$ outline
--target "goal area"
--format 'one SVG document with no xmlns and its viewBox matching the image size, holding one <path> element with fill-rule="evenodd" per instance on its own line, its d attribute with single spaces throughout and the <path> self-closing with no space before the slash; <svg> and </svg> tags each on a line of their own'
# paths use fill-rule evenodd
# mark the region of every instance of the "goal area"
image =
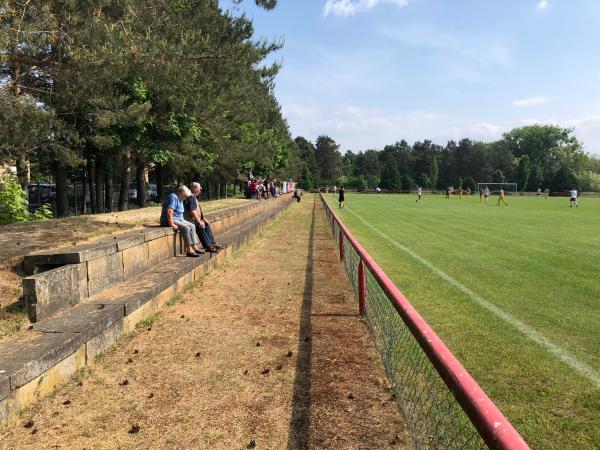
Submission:
<svg viewBox="0 0 600 450">
<path fill-rule="evenodd" d="M 517 195 L 517 183 L 504 183 L 492 182 L 484 183 L 479 182 L 481 183 L 477 183 L 477 192 L 479 192 L 487 187 L 489 188 L 491 194 L 497 194 L 502 189 L 504 190 L 505 194 L 509 195 Z"/>
</svg>

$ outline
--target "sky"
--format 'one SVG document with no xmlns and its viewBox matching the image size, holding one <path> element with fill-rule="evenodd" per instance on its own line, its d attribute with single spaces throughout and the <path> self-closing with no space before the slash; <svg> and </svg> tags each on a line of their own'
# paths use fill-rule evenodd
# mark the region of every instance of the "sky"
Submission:
<svg viewBox="0 0 600 450">
<path fill-rule="evenodd" d="M 286 45 L 270 58 L 283 64 L 276 81 L 275 93 L 293 136 L 302 136 L 314 142 L 320 134 L 329 135 L 340 145 L 342 152 L 376 149 L 403 139 L 410 142 L 427 139 L 443 145 L 450 139 L 468 138 L 487 141 L 496 140 L 512 128 L 537 123 L 572 127 L 588 153 L 600 154 L 600 0 L 280 0 L 275 10 L 265 11 L 255 6 L 252 0 L 246 0 L 233 14 L 244 13 L 253 20 L 256 37 L 272 40 L 282 38 Z M 231 8 L 225 0 L 220 6 Z"/>
</svg>

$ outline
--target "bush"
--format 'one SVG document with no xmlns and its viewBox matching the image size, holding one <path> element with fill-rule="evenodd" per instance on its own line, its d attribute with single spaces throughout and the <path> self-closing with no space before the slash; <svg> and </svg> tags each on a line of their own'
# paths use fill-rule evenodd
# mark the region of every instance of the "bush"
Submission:
<svg viewBox="0 0 600 450">
<path fill-rule="evenodd" d="M 11 174 L 6 174 L 0 177 L 0 224 L 6 224 L 26 221 L 30 220 L 31 216 L 28 209 L 28 205 L 27 194 L 21 187 L 16 177 Z"/>
<path fill-rule="evenodd" d="M 578 186 L 581 191 L 586 192 L 590 192 L 591 191 L 596 192 L 600 192 L 600 173 L 595 173 L 591 171 L 583 171 L 578 177 Z"/>
<path fill-rule="evenodd" d="M 0 175 L 0 225 L 35 220 L 44 220 L 52 218 L 53 214 L 50 205 L 45 204 L 33 214 L 29 214 L 27 195 L 18 182 L 17 178 L 11 174 Z"/>
<path fill-rule="evenodd" d="M 51 207 L 51 205 L 47 204 L 43 204 L 42 206 L 31 215 L 31 220 L 45 220 L 53 218 L 53 213 Z"/>
</svg>

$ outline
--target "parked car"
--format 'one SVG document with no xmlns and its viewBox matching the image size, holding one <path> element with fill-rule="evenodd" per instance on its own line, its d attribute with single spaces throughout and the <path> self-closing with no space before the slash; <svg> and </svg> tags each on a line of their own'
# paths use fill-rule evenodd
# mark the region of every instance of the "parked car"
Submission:
<svg viewBox="0 0 600 450">
<path fill-rule="evenodd" d="M 33 205 L 37 205 L 39 200 L 41 204 L 54 202 L 56 197 L 56 185 L 53 183 L 40 183 L 36 184 L 28 184 L 28 197 L 29 203 Z"/>
</svg>

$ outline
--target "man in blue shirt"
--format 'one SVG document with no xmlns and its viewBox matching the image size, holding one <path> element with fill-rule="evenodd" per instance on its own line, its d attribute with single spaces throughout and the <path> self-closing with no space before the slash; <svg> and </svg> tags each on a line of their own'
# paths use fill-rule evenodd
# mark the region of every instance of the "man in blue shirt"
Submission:
<svg viewBox="0 0 600 450">
<path fill-rule="evenodd" d="M 204 218 L 202 210 L 197 199 L 202 189 L 200 184 L 194 181 L 191 185 L 191 195 L 184 201 L 185 217 L 188 221 L 194 223 L 196 232 L 200 238 L 201 243 L 206 250 L 211 253 L 216 253 L 223 247 L 217 244 L 216 244 L 209 222 Z"/>
<path fill-rule="evenodd" d="M 186 186 L 182 185 L 177 189 L 177 194 L 173 193 L 169 195 L 163 205 L 160 221 L 162 227 L 171 227 L 175 232 L 180 231 L 183 238 L 187 256 L 192 257 L 197 257 L 204 253 L 202 250 L 197 247 L 198 242 L 198 238 L 195 232 L 195 228 L 194 224 L 184 219 L 184 206 L 183 201 L 191 195 L 191 191 Z"/>
</svg>

